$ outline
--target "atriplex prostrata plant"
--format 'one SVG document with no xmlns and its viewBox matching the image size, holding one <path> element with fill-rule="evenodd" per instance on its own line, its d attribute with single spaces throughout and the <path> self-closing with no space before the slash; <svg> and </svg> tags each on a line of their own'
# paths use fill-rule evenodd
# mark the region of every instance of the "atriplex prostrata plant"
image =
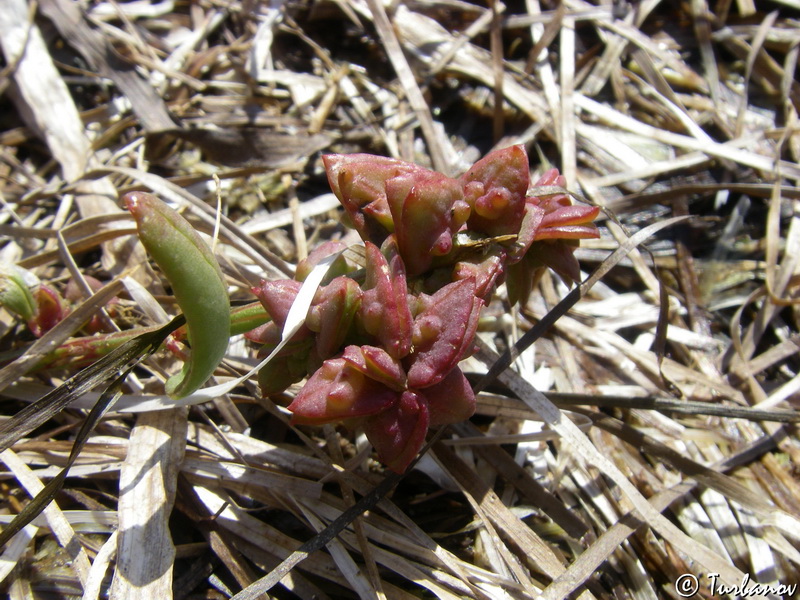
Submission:
<svg viewBox="0 0 800 600">
<path fill-rule="evenodd" d="M 344 423 L 362 427 L 383 462 L 394 471 L 403 472 L 422 447 L 428 428 L 463 421 L 475 411 L 475 395 L 457 364 L 472 352 L 480 312 L 499 284 L 505 281 L 511 303 L 524 302 L 538 277 L 548 266 L 570 283 L 581 275 L 573 252 L 580 239 L 595 237 L 598 208 L 574 205 L 563 191 L 564 181 L 553 168 L 531 187 L 527 154 L 521 145 L 492 152 L 456 180 L 406 161 L 364 154 L 323 156 L 328 181 L 365 245 L 361 266 L 348 263 L 342 256 L 334 261 L 323 284 L 316 292 L 303 326 L 258 374 L 263 394 L 273 395 L 306 378 L 307 382 L 288 406 L 294 424 Z M 136 193 L 126 196 L 126 204 L 136 220 L 140 238 L 170 283 L 188 324 L 166 345 L 186 361 L 183 370 L 167 382 L 167 392 L 175 398 L 191 394 L 210 376 L 223 357 L 229 335 L 249 329 L 245 336 L 261 345 L 264 356 L 278 347 L 286 319 L 304 280 L 320 261 L 345 249 L 340 242 L 326 242 L 298 266 L 294 280 L 264 281 L 252 290 L 262 305 L 230 309 L 222 275 L 210 249 L 180 215 L 149 194 Z M 136 331 L 74 339 L 54 353 L 48 364 L 63 364 L 97 357 L 134 335 Z M 51 290 L 37 293 L 35 302 L 18 290 L 19 280 L 8 280 L 8 308 L 14 309 L 12 298 L 23 310 L 17 309 L 37 337 L 53 325 L 46 299 L 56 298 Z M 174 342 L 189 339 L 188 355 Z"/>
</svg>

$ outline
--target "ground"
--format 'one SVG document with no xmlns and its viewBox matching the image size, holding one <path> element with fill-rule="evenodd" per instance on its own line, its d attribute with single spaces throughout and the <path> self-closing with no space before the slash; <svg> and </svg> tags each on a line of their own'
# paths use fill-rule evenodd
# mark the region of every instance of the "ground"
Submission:
<svg viewBox="0 0 800 600">
<path fill-rule="evenodd" d="M 798 210 L 798 2 L 582 2 L 578 0 L 474 3 L 451 0 L 381 4 L 376 0 L 123 2 L 7 0 L 0 16 L 0 245 L 4 308 L 0 309 L 0 521 L 5 529 L 47 483 L 54 501 L 4 547 L 0 585 L 10 598 L 479 598 L 604 598 L 750 597 L 770 591 L 789 599 L 800 580 L 800 444 L 798 440 Z M 85 370 L 118 337 L 153 331 L 179 313 L 170 283 L 141 245 L 121 198 L 131 191 L 152 192 L 180 211 L 214 248 L 234 304 L 252 303 L 259 280 L 290 277 L 299 261 L 324 240 L 356 241 L 329 189 L 322 154 L 364 152 L 411 161 L 455 178 L 491 149 L 525 145 L 534 177 L 556 166 L 577 202 L 600 207 L 600 239 L 583 240 L 577 252 L 584 283 L 574 287 L 547 273 L 523 308 L 510 310 L 503 286 L 481 314 L 477 353 L 461 365 L 479 392 L 475 417 L 446 429 L 403 478 L 384 470 L 358 428 L 291 426 L 285 408 L 300 386 L 263 398 L 254 376 L 224 393 L 178 403 L 155 399 L 182 361 L 164 347 L 132 370 L 109 414 L 88 413 L 115 374 L 145 347 L 123 346 L 133 353 Z M 258 347 L 236 335 L 214 377 L 220 385 L 256 365 Z M 32 290 L 51 289 L 52 319 L 20 317 L 12 274 Z M 516 342 L 521 355 L 486 385 L 486 370 Z M 326 546 L 316 535 L 344 513 L 343 528 Z M 68 462 L 72 469 L 60 488 L 58 474 Z M 312 553 L 291 555 L 308 540 Z"/>
</svg>

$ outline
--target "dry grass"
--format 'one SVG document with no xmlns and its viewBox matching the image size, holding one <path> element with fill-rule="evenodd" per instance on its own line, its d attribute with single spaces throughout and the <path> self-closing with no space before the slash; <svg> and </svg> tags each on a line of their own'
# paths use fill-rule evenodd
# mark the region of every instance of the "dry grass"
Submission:
<svg viewBox="0 0 800 600">
<path fill-rule="evenodd" d="M 283 277 L 319 241 L 346 235 L 320 169 L 320 152 L 370 152 L 400 157 L 455 175 L 492 147 L 525 142 L 538 172 L 553 163 L 567 176 L 569 188 L 604 208 L 603 237 L 578 251 L 586 272 L 595 274 L 572 293 L 550 277 L 524 310 L 510 315 L 500 300 L 486 311 L 479 352 L 467 367 L 482 390 L 473 422 L 452 427 L 404 480 L 387 479 L 362 439 L 342 429 L 290 429 L 285 414 L 248 382 L 204 405 L 142 410 L 176 364 L 158 355 L 128 379 L 125 395 L 92 432 L 55 502 L 11 540 L 0 558 L 1 586 L 10 598 L 378 598 L 675 598 L 674 583 L 685 572 L 700 576 L 700 597 L 712 597 L 708 573 L 719 573 L 719 582 L 800 583 L 800 446 L 797 435 L 800 381 L 798 296 L 800 140 L 798 132 L 798 1 L 584 2 L 491 2 L 488 7 L 455 0 L 273 2 L 210 0 L 183 3 L 6 0 L 0 13 L 0 255 L 58 288 L 89 274 L 111 285 L 96 294 L 83 282 L 71 316 L 36 342 L 8 312 L 0 312 L 2 419 L 56 387 L 75 369 L 35 371 L 38 359 L 73 336 L 110 296 L 121 300 L 105 322 L 116 329 L 165 323 L 176 309 L 134 238 L 132 221 L 117 203 L 122 192 L 146 188 L 177 204 L 202 232 L 212 233 L 218 201 L 224 215 L 216 248 L 235 299 L 252 299 L 248 288 L 262 277 Z M 7 523 L 67 463 L 75 434 L 96 395 L 66 409 L 1 454 L 0 522 Z M 254 349 L 235 340 L 217 380 L 230 380 L 254 364 Z M 520 339 L 512 367 L 494 368 L 492 383 L 480 375 Z M 343 528 L 335 538 L 313 538 L 344 513 Z M 319 551 L 292 555 L 305 541 L 317 539 Z"/>
</svg>

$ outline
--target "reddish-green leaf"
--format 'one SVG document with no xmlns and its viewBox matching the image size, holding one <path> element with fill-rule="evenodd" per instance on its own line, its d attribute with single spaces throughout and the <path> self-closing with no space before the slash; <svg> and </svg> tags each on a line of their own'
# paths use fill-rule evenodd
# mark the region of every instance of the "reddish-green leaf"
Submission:
<svg viewBox="0 0 800 600">
<path fill-rule="evenodd" d="M 429 416 L 426 402 L 419 394 L 407 390 L 391 408 L 365 420 L 365 432 L 382 462 L 393 471 L 403 473 L 422 447 L 429 424 Z"/>
<path fill-rule="evenodd" d="M 399 394 L 382 384 L 366 376 L 342 358 L 327 360 L 310 378 L 288 408 L 293 413 L 292 422 L 296 424 L 323 424 L 373 415 L 385 410 L 398 399 Z"/>
<path fill-rule="evenodd" d="M 450 283 L 427 300 L 427 307 L 415 318 L 413 339 L 415 351 L 411 359 L 412 363 L 408 370 L 408 386 L 413 389 L 422 389 L 440 382 L 472 349 L 473 342 L 477 327 L 480 310 L 483 304 L 481 300 L 475 296 L 475 282 L 471 279 Z"/>
</svg>

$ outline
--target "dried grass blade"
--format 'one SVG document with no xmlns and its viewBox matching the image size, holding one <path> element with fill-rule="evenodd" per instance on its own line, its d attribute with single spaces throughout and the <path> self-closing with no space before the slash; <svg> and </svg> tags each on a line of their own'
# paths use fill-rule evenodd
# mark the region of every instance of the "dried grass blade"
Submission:
<svg viewBox="0 0 800 600">
<path fill-rule="evenodd" d="M 426 589 L 433 594 L 440 600 L 459 600 L 465 597 L 463 594 L 456 595 L 436 583 L 434 578 L 423 568 L 399 556 L 379 547 L 375 547 L 373 551 L 377 559 L 389 569 L 399 574 L 409 581 L 413 581 L 416 584 Z"/>
<path fill-rule="evenodd" d="M 241 229 L 248 234 L 253 235 L 292 224 L 295 211 L 289 207 L 261 216 L 256 216 L 241 225 Z M 310 200 L 306 200 L 299 205 L 296 211 L 299 219 L 307 219 L 340 208 L 341 204 L 334 194 L 326 193 Z"/>
<path fill-rule="evenodd" d="M 723 113 L 719 108 L 719 101 L 720 79 L 711 39 L 711 26 L 709 17 L 710 13 L 707 0 L 691 0 L 690 9 L 692 13 L 695 33 L 700 51 L 704 74 L 706 78 L 709 92 L 718 114 Z"/>
<path fill-rule="evenodd" d="M 88 415 L 79 430 L 64 468 L 44 486 L 38 491 L 32 501 L 25 506 L 9 525 L 0 532 L 0 547 L 7 543 L 9 539 L 42 512 L 52 501 L 61 489 L 70 469 L 79 455 L 90 434 L 96 425 L 121 394 L 120 388 L 134 366 L 130 366 L 119 376 L 115 380 L 101 396 Z"/>
<path fill-rule="evenodd" d="M 38 531 L 38 527 L 33 525 L 27 525 L 11 539 L 0 557 L 0 584 L 4 581 L 16 566 L 27 550 L 30 543 Z"/>
<path fill-rule="evenodd" d="M 737 585 L 744 575 L 740 570 L 688 536 L 654 509 L 628 479 L 609 459 L 602 455 L 579 428 L 561 414 L 560 410 L 528 382 L 507 369 L 499 374 L 498 379 L 507 386 L 533 410 L 538 413 L 549 426 L 560 434 L 565 441 L 572 446 L 576 454 L 608 476 L 622 491 L 649 525 L 673 545 L 704 566 L 710 572 L 720 573 L 720 580 L 728 585 Z M 497 357 L 481 340 L 476 339 L 480 350 L 479 357 L 488 364 L 492 364 Z"/>
<path fill-rule="evenodd" d="M 185 322 L 183 315 L 175 318 L 168 324 L 158 330 L 141 335 L 121 346 L 69 379 L 60 386 L 36 402 L 27 406 L 11 418 L 0 425 L 0 449 L 6 449 L 26 434 L 43 424 L 81 395 L 117 373 L 132 361 L 139 362 L 157 350 L 169 334 Z"/>
<path fill-rule="evenodd" d="M 122 237 L 136 233 L 136 229 L 127 227 L 100 231 L 72 241 L 68 242 L 67 247 L 70 253 L 78 253 L 87 251 L 96 248 L 102 244 Z M 60 256 L 59 250 L 56 249 L 52 250 L 46 250 L 19 260 L 17 264 L 22 267 L 31 268 L 51 263 L 57 261 Z M 132 268 L 141 265 L 145 260 L 143 256 L 140 261 L 130 265 Z"/>
<path fill-rule="evenodd" d="M 113 81 L 128 100 L 144 128 L 150 132 L 175 127 L 174 122 L 170 116 L 165 103 L 152 86 L 138 75 L 135 69 L 121 60 L 117 51 L 112 47 L 107 38 L 90 28 L 85 21 L 79 5 L 71 1 L 57 0 L 40 0 L 42 12 L 48 17 L 60 32 L 82 55 L 98 74 Z"/>
<path fill-rule="evenodd" d="M 445 468 L 463 488 L 462 492 L 466 494 L 477 502 L 493 524 L 497 526 L 507 539 L 520 548 L 529 559 L 551 579 L 563 572 L 564 566 L 549 546 L 505 506 L 497 495 L 491 489 L 464 461 L 459 458 L 451 448 L 438 442 L 434 447 L 435 454 Z"/>
<path fill-rule="evenodd" d="M 472 567 L 435 542 L 422 528 L 392 502 L 384 498 L 378 504 L 379 508 L 392 518 L 402 527 L 409 531 L 422 547 L 430 551 L 441 565 L 445 567 L 464 584 L 469 587 L 478 598 L 483 597 L 483 593 L 470 582 L 466 572 Z"/>
<path fill-rule="evenodd" d="M 362 555 L 369 580 L 375 591 L 379 600 L 386 600 L 381 579 L 371 546 L 368 541 L 362 516 L 353 521 L 352 525 L 356 536 L 357 546 Z M 340 438 L 334 427 L 329 425 L 324 428 L 329 453 L 336 465 L 347 465 L 340 445 Z M 353 490 L 344 480 L 339 482 L 343 500 L 348 505 L 352 505 L 355 501 Z"/>
<path fill-rule="evenodd" d="M 763 495 L 758 494 L 732 478 L 717 472 L 679 453 L 649 436 L 609 416 L 598 413 L 585 412 L 597 426 L 619 437 L 639 449 L 655 456 L 689 477 L 710 488 L 715 490 L 725 497 L 755 512 L 765 521 L 776 526 L 784 533 L 800 540 L 800 520 L 798 516 L 789 514 L 766 501 Z"/>
<path fill-rule="evenodd" d="M 29 20 L 29 6 L 27 0 L 8 0 L 0 13 L 0 42 L 6 57 L 20 57 L 13 75 L 21 98 L 53 155 L 62 167 L 66 179 L 71 180 L 81 176 L 86 166 L 87 156 L 91 155 L 89 141 L 85 134 L 83 123 L 66 85 L 55 67 L 38 26 Z"/>
<path fill-rule="evenodd" d="M 549 61 L 549 53 L 547 49 L 558 34 L 565 9 L 564 4 L 560 2 L 549 23 L 545 26 L 541 24 L 533 23 L 529 26 L 532 40 L 535 44 L 528 55 L 526 65 L 526 72 L 535 74 L 541 82 L 546 102 L 549 107 L 553 120 L 554 129 L 559 132 L 561 128 L 559 120 L 559 90 L 555 80 L 553 69 Z M 526 0 L 526 6 L 528 14 L 541 15 L 541 6 L 539 0 Z"/>
<path fill-rule="evenodd" d="M 447 52 L 453 43 L 453 36 L 437 21 L 424 15 L 412 12 L 405 5 L 400 5 L 397 10 L 396 26 L 400 31 L 409 50 L 425 60 L 432 62 L 436 60 L 439 52 Z M 491 65 L 491 53 L 470 43 L 465 43 L 446 65 L 447 72 L 459 73 L 473 78 L 490 88 L 494 85 L 494 77 Z M 502 86 L 507 100 L 527 115 L 537 124 L 541 125 L 550 122 L 549 107 L 544 99 L 538 94 L 534 94 L 507 72 Z"/>
<path fill-rule="evenodd" d="M 224 486 L 225 482 L 234 482 L 246 486 L 261 487 L 283 495 L 289 494 L 303 497 L 316 498 L 320 497 L 322 490 L 322 484 L 282 473 L 256 467 L 239 464 L 218 459 L 210 460 L 187 457 L 182 464 L 181 470 L 196 479 L 203 479 L 216 482 Z"/>
<path fill-rule="evenodd" d="M 109 595 L 112 600 L 149 600 L 156 598 L 167 600 L 172 598 L 172 570 L 175 554 L 168 523 L 175 497 L 178 472 L 185 452 L 188 410 L 183 408 L 141 414 L 132 430 L 127 457 L 120 472 L 120 489 L 118 506 L 119 532 L 117 565 Z"/>
<path fill-rule="evenodd" d="M 346 578 L 352 589 L 361 600 L 373 600 L 385 597 L 381 590 L 380 594 L 372 588 L 369 580 L 360 570 L 342 542 L 336 538 L 332 538 L 326 546 L 342 575 Z M 301 502 L 295 503 L 309 523 L 318 533 L 324 530 L 325 524 L 318 518 L 313 510 L 307 507 Z"/>
<path fill-rule="evenodd" d="M 266 592 L 279 582 L 298 564 L 304 560 L 312 553 L 320 549 L 327 544 L 356 518 L 364 512 L 372 508 L 397 485 L 403 476 L 392 472 L 386 477 L 366 495 L 345 511 L 324 530 L 316 536 L 305 543 L 268 574 L 235 595 L 231 600 L 254 600 L 260 595 Z"/>
<path fill-rule="evenodd" d="M 450 166 L 447 162 L 440 137 L 434 124 L 430 109 L 417 83 L 413 72 L 403 52 L 393 26 L 388 17 L 382 3 L 377 0 L 367 0 L 367 4 L 372 15 L 375 26 L 384 45 L 385 49 L 402 85 L 408 100 L 418 119 L 426 141 L 434 170 L 447 174 L 450 170 Z"/>
<path fill-rule="evenodd" d="M 621 57 L 627 46 L 629 41 L 619 34 L 606 35 L 605 44 L 605 48 L 602 55 L 586 78 L 581 88 L 581 92 L 589 96 L 596 96 L 606 84 L 614 69 L 619 67 Z M 625 18 L 625 24 L 630 25 L 634 22 L 634 11 L 630 11 Z M 638 17 L 643 20 L 649 11 L 642 6 Z"/>
<path fill-rule="evenodd" d="M 560 32 L 559 45 L 560 71 L 559 75 L 560 83 L 560 101 L 559 106 L 560 116 L 558 120 L 560 125 L 559 138 L 562 167 L 562 173 L 566 179 L 568 188 L 573 188 L 576 183 L 577 166 L 576 121 L 575 108 L 573 100 L 575 85 L 575 20 L 567 15 L 563 20 Z"/>
<path fill-rule="evenodd" d="M 605 531 L 583 552 L 572 562 L 566 570 L 544 589 L 540 597 L 541 600 L 559 600 L 567 597 L 587 580 L 619 547 L 625 540 L 645 523 L 632 512 L 625 515 Z M 656 510 L 663 511 L 673 502 L 694 488 L 692 484 L 684 483 L 657 494 L 648 500 Z"/>
<path fill-rule="evenodd" d="M 81 600 L 97 600 L 100 596 L 102 586 L 108 566 L 117 549 L 118 530 L 114 530 L 97 553 L 90 569 L 89 576 L 84 586 L 84 593 Z"/>
<path fill-rule="evenodd" d="M 43 509 L 49 526 L 58 541 L 71 557 L 78 577 L 83 586 L 87 582 L 90 567 L 90 563 L 86 552 L 75 532 L 59 508 L 56 504 L 48 504 L 41 507 L 36 506 L 37 514 Z M 38 498 L 43 498 L 47 492 L 47 488 L 25 463 L 21 461 L 11 449 L 7 449 L 0 453 L 0 458 L 8 467 L 20 483 L 35 500 L 26 506 L 35 505 Z M 11 532 L 15 533 L 27 523 L 23 523 L 16 531 L 13 523 L 4 529 L 2 533 Z M 27 507 L 19 514 L 23 515 L 26 511 Z M 4 536 L 6 542 L 9 536 Z M 36 515 L 30 515 L 31 519 Z"/>
<path fill-rule="evenodd" d="M 576 559 L 561 576 L 543 591 L 541 600 L 557 600 L 566 597 L 579 586 L 622 544 L 624 540 L 645 524 L 632 510 L 624 515 L 614 524 L 599 536 L 597 540 L 582 553 Z M 751 462 L 774 447 L 774 440 L 767 436 L 740 450 L 713 467 L 716 469 L 725 470 Z M 676 501 L 696 488 L 696 482 L 683 482 L 656 494 L 648 500 L 655 510 L 663 511 Z"/>
<path fill-rule="evenodd" d="M 490 0 L 489 4 L 492 16 L 490 32 L 490 51 L 492 55 L 492 65 L 494 73 L 494 90 L 493 133 L 494 144 L 498 144 L 503 135 L 505 122 L 503 106 L 504 99 L 503 88 L 504 75 L 503 52 L 503 45 L 501 25 L 501 16 L 505 6 L 498 0 Z"/>
<path fill-rule="evenodd" d="M 729 160 L 747 166 L 767 172 L 773 172 L 776 168 L 780 168 L 784 175 L 792 179 L 800 179 L 800 166 L 796 163 L 784 160 L 777 160 L 739 147 L 742 143 L 741 139 L 723 143 L 710 142 L 660 129 L 636 120 L 585 96 L 581 94 L 576 94 L 574 100 L 577 107 L 593 114 L 597 117 L 622 129 L 686 150 L 701 151 L 711 156 Z"/>
<path fill-rule="evenodd" d="M 755 290 L 736 312 L 731 322 L 731 336 L 733 343 L 732 347 L 738 360 L 746 364 L 755 351 L 756 347 L 772 321 L 782 308 L 780 300 L 792 282 L 796 266 L 800 257 L 800 219 L 793 217 L 783 244 L 784 260 L 777 264 L 778 246 L 781 242 L 779 232 L 778 214 L 780 205 L 780 196 L 776 193 L 771 197 L 768 219 L 768 235 L 767 239 L 768 273 L 767 284 L 763 289 Z M 773 302 L 764 302 L 760 307 L 757 315 L 745 332 L 741 334 L 740 320 L 745 308 L 759 297 L 766 294 Z M 749 377 L 752 384 L 756 381 L 753 377 Z M 778 272 L 769 274 L 773 270 Z"/>
<path fill-rule="evenodd" d="M 245 561 L 243 556 L 228 537 L 223 535 L 214 518 L 214 514 L 209 512 L 191 485 L 185 485 L 183 481 L 179 481 L 180 510 L 186 514 L 190 519 L 198 524 L 198 528 L 208 542 L 211 549 L 229 570 L 240 586 L 245 587 L 255 580 L 256 576 L 251 566 Z M 271 600 L 265 594 L 260 600 Z"/>
<path fill-rule="evenodd" d="M 633 249 L 657 232 L 686 219 L 688 217 L 673 217 L 644 228 L 631 237 L 598 266 L 591 276 L 575 288 L 568 294 L 532 328 L 522 336 L 512 348 L 505 352 L 474 387 L 476 393 L 483 390 L 525 350 L 537 339 L 542 335 L 582 297 L 587 293 L 589 289 L 617 264 Z"/>
<path fill-rule="evenodd" d="M 577 540 L 582 538 L 589 530 L 588 526 L 559 500 L 532 477 L 529 472 L 516 463 L 512 457 L 504 450 L 497 446 L 481 446 L 473 448 L 473 452 L 491 464 L 498 473 L 509 481 L 533 505 L 538 507 L 571 536 Z M 472 437 L 483 434 L 473 425 L 469 421 L 451 426 L 458 434 L 462 438 Z"/>
<path fill-rule="evenodd" d="M 547 393 L 547 397 L 559 408 L 566 408 L 582 405 L 588 405 L 602 407 L 617 407 L 631 409 L 657 410 L 661 412 L 690 415 L 704 415 L 751 420 L 756 421 L 795 423 L 800 422 L 800 411 L 774 409 L 770 407 L 746 407 L 735 405 L 712 404 L 707 402 L 701 402 L 682 399 L 678 400 L 666 398 L 648 397 L 637 397 L 631 398 L 619 396 Z"/>
<path fill-rule="evenodd" d="M 741 137 L 744 131 L 744 126 L 749 100 L 749 92 L 750 84 L 756 59 L 762 51 L 764 42 L 769 31 L 773 26 L 778 16 L 777 10 L 768 14 L 759 26 L 753 39 L 750 48 L 748 52 L 739 107 L 737 113 L 735 133 L 736 138 Z"/>
</svg>

